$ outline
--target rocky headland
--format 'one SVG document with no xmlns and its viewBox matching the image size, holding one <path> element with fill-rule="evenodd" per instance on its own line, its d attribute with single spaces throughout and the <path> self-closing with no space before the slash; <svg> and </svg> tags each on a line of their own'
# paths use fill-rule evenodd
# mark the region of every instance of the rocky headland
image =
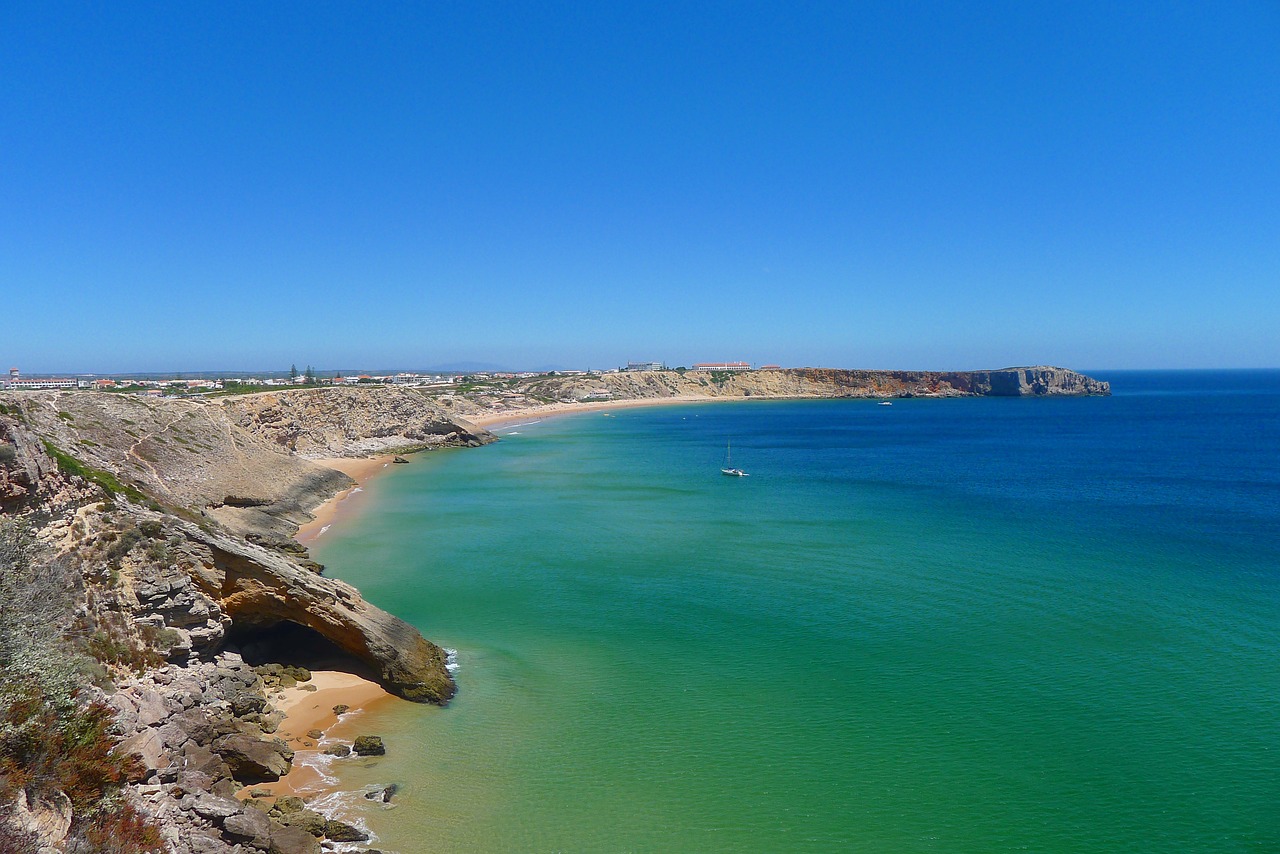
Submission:
<svg viewBox="0 0 1280 854">
<path fill-rule="evenodd" d="M 309 810 L 295 798 L 246 798 L 247 788 L 288 774 L 294 751 L 279 735 L 281 687 L 308 681 L 307 661 L 339 661 L 408 701 L 443 704 L 455 693 L 444 651 L 399 619 L 366 602 L 352 586 L 328 577 L 293 536 L 320 504 L 354 484 L 349 477 L 314 460 L 484 445 L 495 438 L 476 423 L 618 401 L 794 398 L 1109 394 L 1108 385 L 1056 367 L 949 373 L 799 369 L 728 374 L 668 371 L 507 379 L 452 389 L 309 388 L 227 398 L 159 399 L 85 391 L 0 393 L 0 513 L 7 531 L 29 531 L 41 559 L 67 567 L 68 627 L 77 655 L 95 663 L 83 680 L 77 702 L 113 718 L 114 756 L 128 758 L 108 794 L 159 829 L 159 850 L 178 852 L 313 852 L 333 843 L 358 844 L 364 832 Z M 97 826 L 65 786 L 28 782 L 12 791 L 0 784 L 0 845 L 23 851 L 70 851 Z"/>
<path fill-rule="evenodd" d="M 1040 366 L 957 372 L 863 370 L 807 368 L 729 372 L 671 370 L 546 376 L 487 384 L 462 394 L 436 393 L 435 398 L 445 411 L 487 424 L 496 417 L 515 417 L 557 406 L 588 403 L 738 399 L 798 399 L 1005 396 L 1069 396 L 1110 395 L 1109 384 L 1064 368 Z"/>
</svg>

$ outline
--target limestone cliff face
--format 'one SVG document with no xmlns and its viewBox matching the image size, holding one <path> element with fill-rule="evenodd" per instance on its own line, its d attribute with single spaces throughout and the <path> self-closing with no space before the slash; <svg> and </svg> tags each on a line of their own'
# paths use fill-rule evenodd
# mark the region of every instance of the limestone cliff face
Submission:
<svg viewBox="0 0 1280 854">
<path fill-rule="evenodd" d="M 799 398 L 953 396 L 1109 395 L 1110 385 L 1069 370 L 1052 367 L 1031 367 L 984 371 L 954 372 L 853 370 L 810 368 L 730 373 L 691 372 L 630 372 L 600 375 L 538 378 L 521 387 L 521 391 L 539 398 L 560 400 L 637 399 L 690 396 Z"/>
<path fill-rule="evenodd" d="M 231 628 L 243 634 L 287 623 L 312 630 L 344 652 L 368 665 L 385 688 L 400 696 L 420 702 L 445 703 L 456 690 L 447 669 L 445 652 L 422 638 L 418 631 L 403 621 L 367 603 L 351 585 L 310 572 L 278 553 L 225 534 L 207 531 L 187 522 L 172 523 L 187 541 L 188 564 L 183 574 L 230 619 Z"/>
<path fill-rule="evenodd" d="M 1109 394 L 1108 385 L 1063 368 L 1037 367 L 971 372 L 924 372 L 805 369 L 748 372 L 739 374 L 665 371 L 541 378 L 486 387 L 468 395 L 389 387 L 302 389 L 222 399 L 163 400 L 100 393 L 44 392 L 0 394 L 0 511 L 76 512 L 81 536 L 68 549 L 95 542 L 95 531 L 108 525 L 164 530 L 165 544 L 149 548 L 167 559 L 142 559 L 127 550 L 117 557 L 134 620 L 168 631 L 178 653 L 213 654 L 232 637 L 284 626 L 303 627 L 366 664 L 388 689 L 412 699 L 444 703 L 454 692 L 442 652 L 406 624 L 364 602 L 352 587 L 320 576 L 302 548 L 288 540 L 316 505 L 352 482 L 344 475 L 307 459 L 448 446 L 475 446 L 494 438 L 463 419 L 466 414 L 514 413 L 546 402 L 603 399 L 908 397 L 912 396 Z M 101 488 L 118 491 L 116 518 L 76 511 L 102 495 Z M 65 517 L 49 527 L 59 537 L 76 528 Z M 60 465 L 48 450 L 64 455 Z"/>
<path fill-rule="evenodd" d="M 13 414 L 12 421 L 93 468 L 111 473 L 122 485 L 134 487 L 160 503 L 196 511 L 242 535 L 253 532 L 286 538 L 311 517 L 308 511 L 353 482 L 344 474 L 313 463 L 305 457 L 359 456 L 374 452 L 482 444 L 493 439 L 488 433 L 449 415 L 422 395 L 411 390 L 384 388 L 300 390 L 225 399 L 147 399 L 132 395 L 68 392 L 0 393 L 0 404 Z"/>
<path fill-rule="evenodd" d="M 235 636 L 242 641 L 278 626 L 301 627 L 364 664 L 389 691 L 415 701 L 444 703 L 455 691 L 442 650 L 424 639 L 414 628 L 364 601 L 353 587 L 315 573 L 302 548 L 287 542 L 269 549 L 275 525 L 292 535 L 289 512 L 303 513 L 303 495 L 311 505 L 351 482 L 344 476 L 273 447 L 273 442 L 230 420 L 221 406 L 183 401 L 135 401 L 102 394 L 35 393 L 5 396 L 0 421 L 0 496 L 5 512 L 53 514 L 44 536 L 92 572 L 107 577 L 105 567 L 115 567 L 119 575 L 110 610 L 126 608 L 135 623 L 166 632 L 172 655 L 211 655 Z M 260 514 L 269 524 L 245 525 L 248 516 L 222 515 L 234 525 L 218 523 L 223 511 Z M 453 442 L 465 431 L 468 444 L 482 439 L 457 425 L 438 444 Z M 69 471 L 47 452 L 45 442 L 59 449 L 77 470 Z M 114 509 L 96 510 L 108 489 L 115 489 Z M 218 460 L 237 470 L 227 476 L 214 470 Z M 262 501 L 257 507 L 237 507 L 229 499 Z"/>
<path fill-rule="evenodd" d="M 384 386 L 367 388 L 321 388 L 294 390 L 224 399 L 222 405 L 230 420 L 244 430 L 304 458 L 349 457 L 447 445 L 477 446 L 493 439 L 488 433 L 444 411 L 431 397 L 416 389 Z"/>
</svg>

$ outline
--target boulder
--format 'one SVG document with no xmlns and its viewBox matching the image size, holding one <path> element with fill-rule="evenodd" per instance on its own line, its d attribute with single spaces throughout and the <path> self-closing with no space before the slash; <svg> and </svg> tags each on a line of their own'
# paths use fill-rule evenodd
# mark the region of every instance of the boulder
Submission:
<svg viewBox="0 0 1280 854">
<path fill-rule="evenodd" d="M 325 835 L 326 820 L 324 816 L 310 809 L 302 809 L 285 813 L 275 817 L 277 822 L 284 826 L 301 828 L 315 837 L 321 837 Z"/>
<path fill-rule="evenodd" d="M 238 794 L 242 787 L 240 784 L 229 778 L 225 778 L 215 782 L 210 790 L 213 794 L 221 797 L 234 799 Z"/>
<path fill-rule="evenodd" d="M 321 854 L 322 849 L 318 839 L 300 827 L 278 826 L 272 829 L 269 846 L 269 854 Z"/>
<path fill-rule="evenodd" d="M 247 784 L 277 781 L 289 771 L 294 752 L 280 738 L 263 739 L 247 734 L 232 734 L 217 739 L 211 747 L 229 766 L 232 777 L 242 783 Z"/>
<path fill-rule="evenodd" d="M 306 809 L 306 803 L 302 798 L 294 796 L 284 796 L 277 799 L 271 809 L 272 813 L 277 814 L 285 814 L 300 811 Z"/>
<path fill-rule="evenodd" d="M 336 820 L 331 819 L 325 822 L 324 831 L 324 836 L 328 839 L 335 842 L 361 842 L 366 841 L 370 838 L 368 833 L 355 826 Z"/>
<path fill-rule="evenodd" d="M 386 786 L 375 789 L 364 794 L 366 799 L 379 801 L 383 803 L 389 803 L 397 792 L 399 788 L 398 784 L 393 783 Z"/>
<path fill-rule="evenodd" d="M 183 798 L 182 805 L 184 809 L 190 807 L 191 811 L 205 818 L 217 822 L 242 812 L 244 808 L 237 801 L 212 794 L 200 794 Z"/>
<path fill-rule="evenodd" d="M 352 749 L 357 755 L 366 756 L 381 755 L 385 755 L 385 747 L 380 736 L 358 736 L 353 743 Z"/>
<path fill-rule="evenodd" d="M 272 823 L 265 813 L 255 809 L 247 809 L 238 814 L 227 817 L 223 824 L 223 833 L 233 841 L 249 843 L 255 847 L 264 848 L 269 846 L 272 833 Z"/>
<path fill-rule="evenodd" d="M 192 770 L 188 771 L 180 771 L 177 776 L 177 785 L 183 790 L 188 792 L 211 791 L 215 781 L 212 776 L 200 771 Z"/>
<path fill-rule="evenodd" d="M 235 692 L 229 699 L 233 713 L 237 716 L 242 717 L 263 711 L 266 705 L 266 699 L 259 694 L 246 690 Z"/>
<path fill-rule="evenodd" d="M 137 723 L 139 727 L 149 727 L 157 724 L 169 717 L 169 711 L 162 696 L 154 690 L 144 690 L 136 697 L 137 703 Z"/>
<path fill-rule="evenodd" d="M 140 765 L 138 779 L 145 779 L 154 773 L 168 766 L 170 762 L 170 755 L 166 749 L 160 732 L 155 729 L 145 729 L 119 743 L 115 749 L 117 754 L 136 757 Z"/>
<path fill-rule="evenodd" d="M 189 742 L 184 747 L 182 753 L 182 766 L 180 770 L 198 771 L 209 776 L 214 781 L 231 777 L 231 770 L 227 762 L 208 747 Z"/>
</svg>

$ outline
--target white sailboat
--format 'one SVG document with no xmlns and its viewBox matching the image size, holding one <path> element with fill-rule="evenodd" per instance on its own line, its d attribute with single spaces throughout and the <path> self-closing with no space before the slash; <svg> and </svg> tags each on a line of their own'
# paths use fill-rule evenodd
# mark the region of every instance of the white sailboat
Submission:
<svg viewBox="0 0 1280 854">
<path fill-rule="evenodd" d="M 726 464 L 721 470 L 722 474 L 727 476 L 742 477 L 750 476 L 746 472 L 738 468 L 732 467 L 731 458 L 731 443 L 727 442 L 726 449 Z"/>
</svg>

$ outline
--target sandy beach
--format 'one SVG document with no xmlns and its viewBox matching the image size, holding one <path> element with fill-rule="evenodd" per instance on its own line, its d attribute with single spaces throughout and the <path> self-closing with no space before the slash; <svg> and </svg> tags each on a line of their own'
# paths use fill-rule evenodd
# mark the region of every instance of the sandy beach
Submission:
<svg viewBox="0 0 1280 854">
<path fill-rule="evenodd" d="M 251 790 L 265 790 L 276 796 L 295 795 L 309 798 L 341 789 L 319 772 L 315 763 L 308 761 L 308 756 L 319 754 L 328 743 L 342 742 L 348 744 L 360 735 L 377 735 L 360 731 L 361 712 L 384 702 L 395 702 L 395 698 L 376 683 L 343 671 L 313 671 L 311 681 L 280 691 L 273 700 L 275 707 L 286 715 L 276 734 L 287 742 L 296 753 L 291 771 L 277 782 L 245 787 L 240 797 L 249 797 Z M 306 734 L 316 730 L 323 731 L 326 744 Z M 341 716 L 334 713 L 334 706 L 345 705 L 350 709 Z"/>
<path fill-rule="evenodd" d="M 652 398 L 576 403 L 559 403 L 542 405 L 510 411 L 474 416 L 461 416 L 471 423 L 487 429 L 517 422 L 524 422 L 549 417 L 582 413 L 645 407 L 716 401 L 727 398 L 705 396 L 682 396 L 678 397 Z"/>
<path fill-rule="evenodd" d="M 318 464 L 343 472 L 356 481 L 355 485 L 338 493 L 311 511 L 315 519 L 300 527 L 294 538 L 302 544 L 309 546 L 332 524 L 353 512 L 358 504 L 356 497 L 367 482 L 391 467 L 394 454 L 367 458 L 330 458 L 313 460 Z"/>
</svg>

